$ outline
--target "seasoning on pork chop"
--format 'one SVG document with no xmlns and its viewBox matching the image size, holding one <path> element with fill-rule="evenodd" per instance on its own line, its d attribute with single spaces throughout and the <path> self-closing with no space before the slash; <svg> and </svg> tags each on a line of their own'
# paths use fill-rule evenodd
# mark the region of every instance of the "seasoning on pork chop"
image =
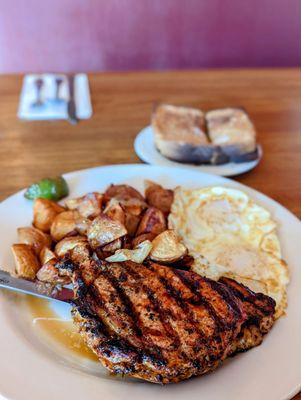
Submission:
<svg viewBox="0 0 301 400">
<path fill-rule="evenodd" d="M 240 283 L 234 288 L 230 281 L 217 282 L 204 278 L 193 272 L 174 269 L 153 263 L 142 265 L 131 262 L 111 263 L 89 258 L 80 264 L 65 259 L 59 264 L 59 268 L 70 275 L 74 285 L 75 295 L 74 307 L 72 311 L 73 319 L 88 346 L 96 353 L 102 364 L 112 372 L 124 374 L 156 383 L 178 382 L 196 375 L 200 375 L 213 370 L 230 354 L 243 349 L 238 339 L 249 320 L 256 321 L 256 326 L 261 326 L 261 319 L 269 317 L 272 325 L 275 305 L 267 296 L 260 295 L 257 301 L 262 302 L 265 312 L 261 313 L 254 308 L 245 305 L 244 286 L 240 293 Z M 250 291 L 248 296 L 259 296 Z"/>
</svg>

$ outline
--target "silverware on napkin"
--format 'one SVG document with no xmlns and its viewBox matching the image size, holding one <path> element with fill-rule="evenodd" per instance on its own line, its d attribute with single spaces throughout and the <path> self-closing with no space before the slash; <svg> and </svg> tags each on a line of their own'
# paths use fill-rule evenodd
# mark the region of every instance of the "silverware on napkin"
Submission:
<svg viewBox="0 0 301 400">
<path fill-rule="evenodd" d="M 75 75 L 71 74 L 67 76 L 68 80 L 69 98 L 67 105 L 67 107 L 68 119 L 70 123 L 75 124 L 79 121 L 78 120 L 76 113 L 76 107 L 74 93 L 74 87 L 75 81 L 74 76 Z"/>
<path fill-rule="evenodd" d="M 70 302 L 73 298 L 73 290 L 67 288 L 63 288 L 60 290 L 55 289 L 50 292 L 45 288 L 45 285 L 26 280 L 21 278 L 17 278 L 11 275 L 7 271 L 0 270 L 0 288 L 2 288 L 31 295 L 37 297 L 65 302 Z"/>
</svg>

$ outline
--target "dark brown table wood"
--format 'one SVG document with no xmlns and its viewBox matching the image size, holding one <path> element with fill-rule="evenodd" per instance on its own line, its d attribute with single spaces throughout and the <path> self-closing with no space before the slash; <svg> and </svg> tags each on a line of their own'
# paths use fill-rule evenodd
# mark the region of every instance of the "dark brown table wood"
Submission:
<svg viewBox="0 0 301 400">
<path fill-rule="evenodd" d="M 0 76 L 0 200 L 43 177 L 56 175 L 71 171 L 105 164 L 134 163 L 140 162 L 133 149 L 133 140 L 140 129 L 149 124 L 151 110 L 154 102 L 166 102 L 208 109 L 229 106 L 244 106 L 251 116 L 258 131 L 258 140 L 262 144 L 264 152 L 263 159 L 256 169 L 235 179 L 266 194 L 281 203 L 300 218 L 301 214 L 301 69 L 259 69 L 255 70 L 220 70 L 173 72 L 123 73 L 93 74 L 89 76 L 92 95 L 94 113 L 91 119 L 74 126 L 65 121 L 57 122 L 27 122 L 18 120 L 16 116 L 22 80 L 21 76 Z"/>
</svg>

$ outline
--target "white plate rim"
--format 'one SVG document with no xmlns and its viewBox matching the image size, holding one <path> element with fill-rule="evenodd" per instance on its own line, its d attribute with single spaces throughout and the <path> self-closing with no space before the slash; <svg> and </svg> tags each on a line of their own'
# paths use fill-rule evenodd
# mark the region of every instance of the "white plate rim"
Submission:
<svg viewBox="0 0 301 400">
<path fill-rule="evenodd" d="M 176 397 L 182 386 L 189 384 L 188 391 L 195 387 L 196 379 L 202 380 L 208 377 L 197 378 L 183 384 L 167 386 L 168 389 L 159 390 L 157 386 L 146 384 L 134 385 L 128 385 L 124 383 L 114 382 L 114 386 L 112 390 L 112 382 L 102 385 L 92 377 L 46 361 L 45 356 L 35 352 L 31 352 L 29 356 L 32 362 L 40 365 L 47 376 L 51 376 L 61 389 L 68 390 L 68 395 L 72 395 L 76 400 L 78 393 L 79 387 L 75 385 L 71 386 L 66 384 L 66 379 L 72 381 L 79 380 L 81 383 L 80 387 L 84 394 L 88 394 L 91 386 L 95 385 L 99 391 L 98 394 L 105 394 L 108 399 L 124 398 L 130 395 L 143 395 L 146 399 L 150 398 L 154 395 L 164 398 Z M 25 345 L 26 341 L 24 337 L 20 337 L 20 333 L 11 329 L 6 325 L 7 319 L 5 308 L 6 301 L 2 298 L 0 305 L 0 322 L 6 329 L 0 329 L 0 348 L 3 355 L 5 337 L 4 332 L 8 333 L 13 340 L 14 344 L 10 349 L 6 341 L 6 356 L 9 350 L 10 360 L 9 366 L 18 364 L 18 368 L 26 372 L 27 365 L 28 349 Z M 97 172 L 112 171 L 112 176 L 118 171 L 135 170 L 134 172 L 139 174 L 150 169 L 172 176 L 177 175 L 177 170 L 186 176 L 189 176 L 188 171 L 181 168 L 164 168 L 154 166 L 129 164 L 127 165 L 118 165 L 99 167 L 72 172 L 64 175 L 69 182 L 80 174 L 84 174 Z M 268 202 L 275 211 L 280 210 L 289 219 L 291 223 L 297 226 L 296 231 L 301 233 L 301 227 L 299 219 L 290 212 L 284 208 L 278 203 L 264 195 L 238 183 L 225 178 L 213 177 L 198 171 L 198 174 L 201 181 L 202 176 L 214 181 L 222 181 L 228 186 L 240 188 L 248 192 L 251 196 L 256 197 L 260 203 Z M 29 385 L 28 377 L 23 376 L 14 388 L 14 396 L 9 395 L 7 398 L 23 399 L 27 397 L 14 397 L 21 394 L 23 396 L 26 392 L 22 383 L 26 386 L 26 381 Z M 298 392 L 301 388 L 300 382 L 297 384 L 279 398 L 289 398 Z M 24 191 L 22 190 L 3 201 L 0 205 L 0 213 L 1 215 L 2 205 L 21 196 Z M 8 381 L 1 380 L 0 387 L 0 392 L 4 397 L 7 392 L 5 385 Z M 51 399 L 54 392 L 50 391 L 50 397 L 44 396 L 45 400 Z M 3 366 L 2 361 L 0 359 L 0 369 L 2 378 Z M 146 388 L 151 386 L 151 397 L 147 392 Z M 284 319 L 278 325 L 284 326 Z M 245 354 L 255 354 L 256 350 L 254 351 Z M 31 397 L 33 400 L 40 397 Z M 178 388 L 176 391 L 170 387 Z M 64 379 L 60 379 L 63 373 Z M 196 398 L 191 392 L 193 399 Z M 117 181 L 112 177 L 112 181 Z M 23 356 L 18 358 L 18 354 Z M 218 371 L 222 370 L 222 366 Z M 7 370 L 7 363 L 5 366 Z M 216 373 L 210 375 L 216 375 Z"/>
<path fill-rule="evenodd" d="M 134 143 L 134 148 L 137 155 L 143 162 L 153 165 L 170 166 L 190 169 L 194 170 L 226 177 L 236 176 L 247 172 L 255 168 L 259 163 L 263 155 L 262 145 L 258 144 L 259 157 L 255 160 L 242 163 L 234 163 L 232 162 L 220 165 L 194 165 L 181 163 L 167 159 L 155 147 L 153 139 L 153 134 L 151 125 L 148 125 L 139 132 L 135 138 Z"/>
</svg>

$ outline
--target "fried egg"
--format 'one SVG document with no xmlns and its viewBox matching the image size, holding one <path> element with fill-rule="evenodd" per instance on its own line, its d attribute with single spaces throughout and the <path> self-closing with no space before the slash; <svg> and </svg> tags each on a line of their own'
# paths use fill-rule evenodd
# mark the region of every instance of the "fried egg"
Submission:
<svg viewBox="0 0 301 400">
<path fill-rule="evenodd" d="M 287 304 L 286 295 L 286 286 L 290 280 L 286 263 L 282 260 L 280 244 L 277 234 L 277 225 L 268 210 L 257 204 L 244 192 L 234 189 L 216 186 L 192 190 L 186 190 L 180 187 L 176 188 L 174 199 L 169 217 L 169 228 L 175 230 L 182 239 L 194 261 L 192 269 L 199 274 L 213 279 L 217 279 L 222 276 L 227 276 L 244 284 L 256 292 L 261 292 L 270 296 L 276 301 L 276 318 L 283 314 Z"/>
</svg>

